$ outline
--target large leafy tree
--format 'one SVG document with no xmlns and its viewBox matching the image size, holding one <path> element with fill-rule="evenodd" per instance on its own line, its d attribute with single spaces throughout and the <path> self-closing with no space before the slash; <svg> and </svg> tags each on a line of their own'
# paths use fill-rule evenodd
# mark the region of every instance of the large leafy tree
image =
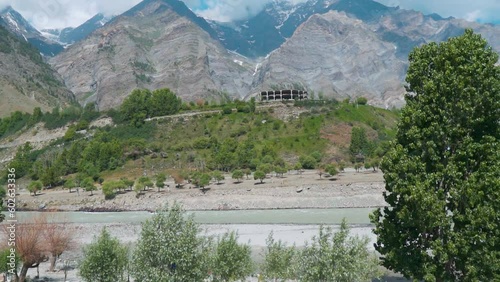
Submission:
<svg viewBox="0 0 500 282">
<path fill-rule="evenodd" d="M 210 251 L 208 239 L 200 235 L 200 229 L 198 224 L 194 222 L 193 217 L 184 217 L 184 213 L 179 204 L 175 203 L 170 209 L 164 209 L 158 212 L 154 217 L 143 224 L 142 231 L 133 256 L 132 271 L 132 275 L 136 281 L 202 281 L 208 277 L 210 262 Z"/>
<path fill-rule="evenodd" d="M 113 282 L 126 281 L 124 274 L 128 264 L 128 251 L 127 247 L 121 244 L 118 239 L 112 237 L 108 231 L 104 228 L 99 236 L 89 245 L 83 249 L 84 256 L 82 261 L 80 264 L 80 270 L 79 275 L 82 277 L 83 281 L 90 282 Z"/>
<path fill-rule="evenodd" d="M 410 64 L 406 80 L 409 85 L 406 97 L 407 105 L 403 110 L 395 142 L 382 161 L 387 193 L 383 194 L 389 206 L 375 211 L 371 217 L 378 240 L 374 247 L 383 255 L 382 261 L 383 265 L 410 278 L 428 281 L 500 281 L 500 141 L 500 70 L 497 65 L 498 56 L 481 37 L 467 29 L 463 35 L 440 44 L 432 43 L 413 50 L 409 57 Z"/>
<path fill-rule="evenodd" d="M 238 243 L 238 234 L 233 232 L 225 233 L 218 240 L 217 245 L 214 251 L 212 261 L 212 272 L 214 277 L 214 281 L 243 281 L 253 272 L 253 263 L 251 257 L 251 249 L 249 245 Z"/>
</svg>

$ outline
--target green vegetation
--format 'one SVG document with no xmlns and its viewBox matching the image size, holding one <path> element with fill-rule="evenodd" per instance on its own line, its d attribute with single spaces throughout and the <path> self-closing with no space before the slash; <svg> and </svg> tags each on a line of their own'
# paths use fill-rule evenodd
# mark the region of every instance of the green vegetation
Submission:
<svg viewBox="0 0 500 282">
<path fill-rule="evenodd" d="M 238 234 L 233 232 L 225 233 L 217 238 L 205 235 L 199 225 L 194 222 L 192 215 L 187 216 L 179 204 L 175 203 L 171 208 L 163 208 L 143 224 L 139 240 L 129 259 L 128 249 L 110 236 L 106 229 L 88 246 L 84 248 L 84 257 L 80 264 L 80 275 L 84 281 L 127 281 L 126 274 L 138 281 L 241 281 L 253 274 L 256 266 L 251 257 L 250 245 L 238 243 Z M 281 242 L 274 241 L 272 233 L 268 236 L 261 272 L 265 278 L 275 281 L 283 281 L 290 279 L 301 281 L 368 281 L 379 276 L 377 258 L 367 250 L 368 238 L 351 237 L 345 220 L 339 231 L 334 233 L 328 228 L 321 227 L 318 235 L 302 249 L 286 246 Z"/>
<path fill-rule="evenodd" d="M 112 175 L 114 170 L 121 173 L 125 165 L 137 160 L 162 169 L 155 169 L 153 175 L 167 172 L 171 167 L 188 172 L 196 169 L 201 172 L 194 183 L 199 187 L 208 186 L 212 178 L 218 183 L 224 178 L 212 172 L 241 171 L 236 179 L 241 180 L 257 169 L 266 174 L 275 173 L 282 176 L 297 163 L 295 159 L 299 158 L 300 168 L 315 169 L 331 163 L 331 156 L 325 158 L 324 154 L 332 145 L 322 134 L 336 131 L 336 126 L 355 126 L 364 129 L 366 142 L 373 148 L 369 160 L 380 158 L 386 150 L 385 141 L 389 140 L 397 117 L 395 113 L 365 105 L 356 107 L 349 104 L 340 104 L 333 101 L 307 105 L 308 111 L 289 121 L 282 121 L 270 110 L 257 107 L 255 100 L 247 102 L 237 101 L 220 105 L 201 100 L 187 104 L 167 89 L 152 91 L 142 89 L 133 91 L 118 110 L 111 110 L 106 113 L 98 113 L 92 103 L 82 108 L 70 107 L 61 111 L 55 107 L 51 113 L 42 113 L 38 108 L 30 115 L 17 113 L 0 121 L 0 129 L 8 135 L 39 121 L 45 121 L 46 128 L 54 128 L 71 123 L 64 137 L 41 150 L 33 150 L 29 144 L 19 148 L 11 166 L 16 167 L 16 177 L 28 176 L 33 180 L 41 180 L 44 186 L 52 187 L 64 184 L 65 178 L 76 173 L 81 175 L 81 180 L 90 177 L 95 183 L 104 176 Z M 182 117 L 145 121 L 149 117 L 179 113 L 181 108 L 202 110 L 227 108 L 236 110 L 225 114 L 211 113 L 196 115 L 185 121 Z M 89 128 L 90 122 L 102 115 L 111 116 L 117 125 L 100 128 Z M 339 147 L 341 155 L 336 158 L 348 159 L 347 144 L 334 144 Z M 116 189 L 107 188 L 107 198 L 114 197 Z M 375 129 L 357 118 L 377 124 Z M 287 107 L 294 110 L 292 103 L 286 103 Z M 75 187 L 82 187 L 80 182 L 76 181 Z M 89 186 L 91 194 L 94 188 Z M 80 133 L 85 128 L 87 132 Z M 265 176 L 257 179 L 264 180 Z"/>
<path fill-rule="evenodd" d="M 93 240 L 95 241 L 83 249 L 83 259 L 79 266 L 79 274 L 85 282 L 122 282 L 127 281 L 125 274 L 128 264 L 128 249 L 119 242 L 118 239 L 111 237 L 108 231 L 104 228 L 99 236 Z"/>
<path fill-rule="evenodd" d="M 356 236 L 349 236 L 349 229 L 344 218 L 338 232 L 333 233 L 331 228 L 320 227 L 319 235 L 313 238 L 312 243 L 306 245 L 300 254 L 298 269 L 298 273 L 299 281 L 309 282 L 324 281 L 370 281 L 380 275 L 378 268 L 378 259 L 375 255 L 370 253 L 367 248 L 368 238 L 360 238 Z"/>
<path fill-rule="evenodd" d="M 125 100 L 121 106 L 120 111 L 124 120 L 129 121 L 132 125 L 139 126 L 143 124 L 145 119 L 148 118 L 158 116 L 162 116 L 174 114 L 179 112 L 182 102 L 179 98 L 168 89 L 159 89 L 152 92 L 146 89 L 137 89 L 132 92 Z"/>
<path fill-rule="evenodd" d="M 251 249 L 249 245 L 238 244 L 238 234 L 234 232 L 228 232 L 230 233 L 225 233 L 218 239 L 212 258 L 212 263 L 211 268 L 213 272 L 214 281 L 244 281 L 246 277 L 250 276 L 253 271 L 253 262 L 251 258 Z"/>
<path fill-rule="evenodd" d="M 32 192 L 35 197 L 37 192 L 42 190 L 43 186 L 42 182 L 40 181 L 32 181 L 28 186 L 28 190 L 31 194 Z"/>
<path fill-rule="evenodd" d="M 496 66 L 499 56 L 480 36 L 467 29 L 464 35 L 439 44 L 431 43 L 413 50 L 409 57 L 410 64 L 406 80 L 409 85 L 409 92 L 406 96 L 407 105 L 403 110 L 395 142 L 382 161 L 387 193 L 383 194 L 389 207 L 376 210 L 371 217 L 378 239 L 375 249 L 382 254 L 382 262 L 384 266 L 416 281 L 500 281 L 500 220 L 500 110 L 500 67 Z"/>
<path fill-rule="evenodd" d="M 184 217 L 181 207 L 176 203 L 171 209 L 164 209 L 158 212 L 152 219 L 145 222 L 142 227 L 141 235 L 133 254 L 132 265 L 132 277 L 137 281 L 203 281 L 207 276 L 210 266 L 210 253 L 209 243 L 206 238 L 200 235 L 200 228 L 194 221 L 192 217 Z"/>
</svg>

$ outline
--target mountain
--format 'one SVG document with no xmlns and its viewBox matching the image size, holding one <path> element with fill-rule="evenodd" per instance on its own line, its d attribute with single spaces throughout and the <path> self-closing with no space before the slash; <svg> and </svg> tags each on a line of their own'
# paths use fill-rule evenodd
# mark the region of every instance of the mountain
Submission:
<svg viewBox="0 0 500 282">
<path fill-rule="evenodd" d="M 63 46 L 45 37 L 35 28 L 28 22 L 15 10 L 9 6 L 0 12 L 0 24 L 12 33 L 22 39 L 31 44 L 39 50 L 43 55 L 48 56 L 53 56 L 59 53 L 64 49 Z"/>
<path fill-rule="evenodd" d="M 99 13 L 79 26 L 75 28 L 69 27 L 62 29 L 48 29 L 42 30 L 42 33 L 45 33 L 47 37 L 49 37 L 54 40 L 63 44 L 64 45 L 70 45 L 83 39 L 99 28 L 103 26 L 113 18 L 111 17 L 107 17 L 100 13 Z"/>
<path fill-rule="evenodd" d="M 56 106 L 64 107 L 75 102 L 73 94 L 66 88 L 60 76 L 47 64 L 44 61 L 38 50 L 25 41 L 12 34 L 0 25 L 0 101 L 0 115 L 4 116 L 14 111 L 18 110 L 28 112 L 32 112 L 33 108 L 40 107 L 45 110 L 49 110 Z"/>
<path fill-rule="evenodd" d="M 415 47 L 425 43 L 443 41 L 463 33 L 465 28 L 472 28 L 483 35 L 495 50 L 500 51 L 500 27 L 492 25 L 473 23 L 453 18 L 443 18 L 435 14 L 425 15 L 420 12 L 385 6 L 373 0 L 310 0 L 306 2 L 295 4 L 285 0 L 275 0 L 267 5 L 260 13 L 247 20 L 228 23 L 209 22 L 197 16 L 179 0 L 145 0 L 122 15 L 117 17 L 50 61 L 65 80 L 66 84 L 77 96 L 81 103 L 96 101 L 102 109 L 117 106 L 135 88 L 145 87 L 152 88 L 169 87 L 187 101 L 199 98 L 211 99 L 226 92 L 233 97 L 247 97 L 280 85 L 297 85 L 329 97 L 340 99 L 366 96 L 371 104 L 386 107 L 403 106 L 404 80 L 408 63 L 408 54 Z"/>
<path fill-rule="evenodd" d="M 292 18 L 300 19 L 312 11 L 323 11 L 311 15 L 297 28 L 293 29 L 294 24 L 288 25 L 294 34 L 285 40 L 278 48 L 271 51 L 259 65 L 253 84 L 255 92 L 281 84 L 295 85 L 299 84 L 317 93 L 322 92 L 325 97 L 334 97 L 338 99 L 362 96 L 368 97 L 371 103 L 382 107 L 403 106 L 404 80 L 408 63 L 408 55 L 413 48 L 429 42 L 441 42 L 464 33 L 465 28 L 472 28 L 486 38 L 494 50 L 500 53 L 500 27 L 494 25 L 473 23 L 453 18 L 443 18 L 435 14 L 425 15 L 416 11 L 387 7 L 370 0 L 342 0 L 332 1 L 313 0 L 288 8 L 276 1 L 263 12 L 270 14 L 270 7 L 279 7 L 287 11 L 288 16 L 280 30 L 288 23 L 294 22 Z M 272 41 L 267 48 L 272 49 Z"/>
<path fill-rule="evenodd" d="M 254 65 L 248 64 L 241 56 L 229 53 L 215 38 L 216 34 L 204 19 L 198 17 L 179 0 L 145 0 L 122 15 L 115 18 L 83 40 L 72 45 L 63 52 L 49 61 L 63 78 L 66 84 L 75 94 L 81 103 L 96 101 L 101 109 L 105 109 L 117 106 L 135 88 L 156 88 L 169 87 L 184 99 L 191 100 L 199 98 L 207 98 L 207 95 L 219 95 L 223 90 L 240 98 L 250 90 Z"/>
<path fill-rule="evenodd" d="M 265 56 L 283 44 L 287 38 L 291 37 L 295 30 L 299 26 L 313 14 L 328 12 L 330 5 L 336 0 L 314 0 L 303 3 L 293 4 L 289 1 L 285 0 L 275 0 L 266 5 L 264 9 L 252 18 L 246 20 L 229 23 L 223 23 L 212 21 L 210 22 L 212 26 L 217 32 L 218 37 L 224 45 L 228 49 L 249 57 L 260 57 Z"/>
<path fill-rule="evenodd" d="M 397 57 L 397 51 L 393 44 L 381 40 L 363 21 L 349 17 L 344 13 L 331 11 L 325 14 L 316 14 L 310 17 L 304 24 L 300 26 L 291 38 L 264 60 L 256 77 L 255 84 L 264 89 L 269 89 L 276 84 L 299 84 L 326 97 L 334 97 L 341 99 L 363 96 L 369 99 L 372 104 L 402 106 L 401 94 L 405 91 L 402 83 L 406 69 L 406 64 Z"/>
</svg>

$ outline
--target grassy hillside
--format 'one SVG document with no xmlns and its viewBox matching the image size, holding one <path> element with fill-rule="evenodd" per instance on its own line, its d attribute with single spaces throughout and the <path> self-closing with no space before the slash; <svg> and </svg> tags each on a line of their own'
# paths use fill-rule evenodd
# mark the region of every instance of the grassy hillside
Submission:
<svg viewBox="0 0 500 282">
<path fill-rule="evenodd" d="M 16 167 L 18 177 L 40 180 L 46 185 L 61 185 L 68 176 L 80 179 L 91 177 L 94 181 L 127 178 L 139 178 L 145 171 L 149 176 L 161 173 L 182 175 L 187 180 L 194 171 L 207 173 L 215 170 L 232 171 L 239 169 L 262 170 L 291 170 L 299 164 L 304 168 L 319 168 L 332 164 L 349 163 L 353 157 L 349 150 L 352 128 L 364 129 L 367 139 L 367 158 L 378 158 L 384 152 L 387 142 L 394 137 L 398 113 L 370 106 L 325 101 L 298 103 L 273 103 L 257 105 L 255 112 L 249 111 L 245 103 L 225 105 L 183 105 L 184 112 L 140 123 L 124 121 L 123 114 L 115 110 L 99 114 L 90 107 L 72 114 L 55 112 L 42 115 L 35 120 L 43 121 L 52 128 L 72 123 L 64 137 L 39 150 L 35 150 L 29 146 L 20 147 L 11 165 Z M 103 127 L 90 127 L 91 122 L 100 116 L 112 116 L 116 124 Z M 11 133 L 9 139 L 15 139 L 16 134 Z M 34 120 L 29 115 L 26 120 Z"/>
</svg>

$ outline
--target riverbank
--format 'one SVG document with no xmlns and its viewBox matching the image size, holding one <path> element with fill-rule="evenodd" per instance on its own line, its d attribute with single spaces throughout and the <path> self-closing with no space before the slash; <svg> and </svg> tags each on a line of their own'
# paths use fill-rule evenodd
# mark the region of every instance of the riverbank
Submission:
<svg viewBox="0 0 500 282">
<path fill-rule="evenodd" d="M 49 263 L 42 263 L 39 268 L 41 281 L 64 282 L 64 271 L 61 270 L 62 266 L 66 263 L 71 267 L 67 274 L 66 282 L 81 282 L 76 266 L 82 257 L 82 247 L 90 243 L 101 231 L 105 227 L 111 235 L 117 238 L 124 244 L 133 247 L 139 238 L 141 229 L 141 225 L 128 223 L 120 224 L 110 224 L 99 223 L 95 224 L 70 224 L 67 226 L 75 231 L 73 249 L 64 253 L 61 257 L 56 266 L 56 272 L 48 272 Z M 281 240 L 290 246 L 295 244 L 299 248 L 304 246 L 306 241 L 311 241 L 313 236 L 318 235 L 319 225 L 284 225 L 222 224 L 216 224 L 212 225 L 201 225 L 204 235 L 216 237 L 230 231 L 236 231 L 239 235 L 238 242 L 249 244 L 251 247 L 253 260 L 259 265 L 262 261 L 266 245 L 265 241 L 270 232 L 273 232 L 275 240 Z M 351 227 L 351 235 L 358 236 L 365 236 L 369 238 L 369 243 L 368 248 L 373 251 L 373 244 L 375 241 L 375 237 L 371 232 L 371 227 Z M 391 275 L 382 281 L 407 281 Z M 35 277 L 37 273 L 36 269 L 30 269 L 28 273 L 29 277 Z M 246 281 L 256 282 L 258 280 L 254 277 L 249 277 Z M 339 226 L 334 225 L 334 230 Z"/>
<path fill-rule="evenodd" d="M 382 195 L 384 189 L 383 176 L 381 172 L 375 172 L 368 170 L 357 172 L 350 168 L 338 175 L 330 178 L 320 177 L 316 170 L 309 170 L 300 174 L 292 173 L 287 174 L 283 177 L 270 177 L 265 179 L 264 183 L 246 178 L 240 183 L 235 183 L 228 174 L 220 184 L 212 183 L 208 186 L 209 190 L 202 191 L 187 184 L 181 189 L 175 188 L 174 180 L 169 179 L 166 183 L 167 187 L 159 191 L 151 189 L 138 196 L 132 191 L 117 194 L 113 200 L 105 200 L 101 190 L 94 191 L 92 195 L 85 191 L 69 191 L 58 188 L 43 191 L 36 196 L 31 195 L 26 191 L 21 190 L 18 199 L 18 208 L 29 210 L 90 211 L 138 211 L 143 210 L 154 211 L 175 201 L 180 202 L 186 210 L 220 210 L 287 209 L 334 208 L 377 207 L 384 206 L 385 202 Z"/>
</svg>

